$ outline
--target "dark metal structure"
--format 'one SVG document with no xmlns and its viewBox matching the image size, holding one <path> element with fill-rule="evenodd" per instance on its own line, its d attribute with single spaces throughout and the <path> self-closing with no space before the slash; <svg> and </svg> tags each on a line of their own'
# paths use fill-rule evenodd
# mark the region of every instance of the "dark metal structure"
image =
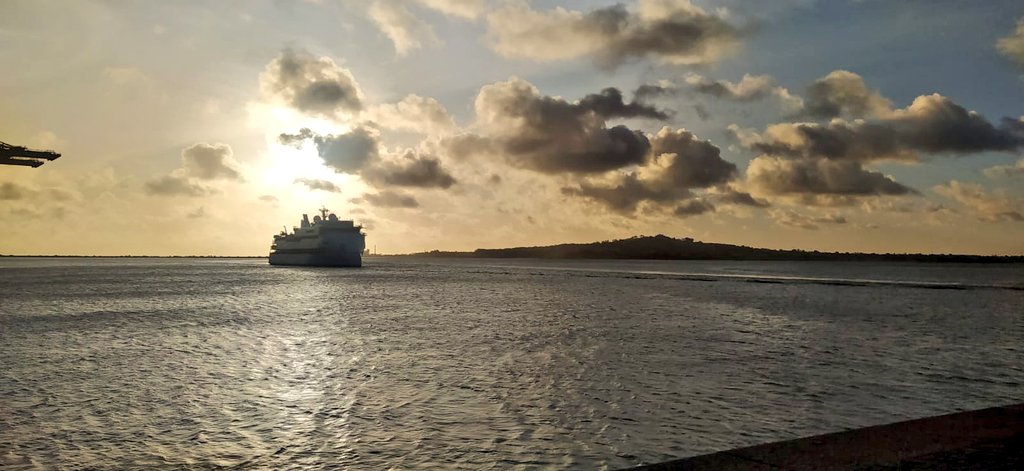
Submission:
<svg viewBox="0 0 1024 471">
<path fill-rule="evenodd" d="M 51 161 L 59 158 L 61 154 L 51 150 L 34 150 L 21 146 L 14 146 L 0 141 L 0 165 L 10 165 L 27 166 L 35 168 L 42 165 L 47 161 Z"/>
</svg>

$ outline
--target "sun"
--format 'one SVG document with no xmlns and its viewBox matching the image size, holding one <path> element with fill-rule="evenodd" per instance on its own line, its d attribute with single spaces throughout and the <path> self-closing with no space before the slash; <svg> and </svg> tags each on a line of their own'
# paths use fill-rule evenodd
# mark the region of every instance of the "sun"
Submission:
<svg viewBox="0 0 1024 471">
<path fill-rule="evenodd" d="M 284 206 L 306 211 L 326 204 L 330 209 L 344 210 L 348 205 L 347 201 L 360 195 L 367 189 L 358 176 L 345 173 L 339 173 L 325 164 L 318 154 L 315 143 L 308 141 L 297 146 L 281 144 L 279 137 L 282 133 L 296 133 L 305 127 L 319 135 L 342 134 L 351 130 L 351 126 L 331 119 L 304 116 L 287 107 L 264 104 L 254 104 L 249 107 L 250 125 L 260 130 L 264 136 L 266 149 L 255 173 L 261 187 L 281 200 Z M 301 183 L 302 179 L 328 181 L 341 188 L 341 192 L 314 190 Z"/>
</svg>

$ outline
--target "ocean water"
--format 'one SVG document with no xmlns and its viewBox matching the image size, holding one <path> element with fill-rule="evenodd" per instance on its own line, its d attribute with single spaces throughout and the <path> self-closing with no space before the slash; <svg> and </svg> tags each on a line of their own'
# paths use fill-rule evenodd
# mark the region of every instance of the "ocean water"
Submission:
<svg viewBox="0 0 1024 471">
<path fill-rule="evenodd" d="M 563 261 L 370 258 L 363 269 L 281 268 L 253 259 L 0 259 L 0 468 L 21 469 L 231 468 L 236 469 L 613 469 L 760 443 L 1024 400 L 1024 265 L 853 263 Z"/>
</svg>

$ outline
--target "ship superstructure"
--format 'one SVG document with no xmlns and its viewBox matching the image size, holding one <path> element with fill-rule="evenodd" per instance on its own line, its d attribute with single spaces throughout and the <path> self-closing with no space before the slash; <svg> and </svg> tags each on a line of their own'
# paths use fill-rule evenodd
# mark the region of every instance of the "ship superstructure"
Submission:
<svg viewBox="0 0 1024 471">
<path fill-rule="evenodd" d="M 361 267 L 361 257 L 365 249 L 365 235 L 362 231 L 362 227 L 349 220 L 339 220 L 337 216 L 322 207 L 320 213 L 310 221 L 307 214 L 303 214 L 299 227 L 294 227 L 291 234 L 286 230 L 274 236 L 274 240 L 269 257 L 269 264 L 274 265 L 321 266 L 346 267 Z"/>
</svg>

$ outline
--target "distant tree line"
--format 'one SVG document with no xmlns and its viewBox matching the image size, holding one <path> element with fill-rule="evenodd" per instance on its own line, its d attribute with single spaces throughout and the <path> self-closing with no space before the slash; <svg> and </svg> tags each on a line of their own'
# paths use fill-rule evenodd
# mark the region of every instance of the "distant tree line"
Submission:
<svg viewBox="0 0 1024 471">
<path fill-rule="evenodd" d="M 768 249 L 726 244 L 706 243 L 687 238 L 677 239 L 662 235 L 650 236 L 639 236 L 626 239 L 579 244 L 563 244 L 551 246 L 504 248 L 498 249 L 478 249 L 472 252 L 431 251 L 410 255 L 425 257 L 500 258 L 587 259 L 636 259 L 659 260 L 759 260 L 782 261 L 901 261 L 969 263 L 999 263 L 1024 262 L 1024 256 L 992 256 L 957 254 L 925 254 L 830 252 Z"/>
</svg>

